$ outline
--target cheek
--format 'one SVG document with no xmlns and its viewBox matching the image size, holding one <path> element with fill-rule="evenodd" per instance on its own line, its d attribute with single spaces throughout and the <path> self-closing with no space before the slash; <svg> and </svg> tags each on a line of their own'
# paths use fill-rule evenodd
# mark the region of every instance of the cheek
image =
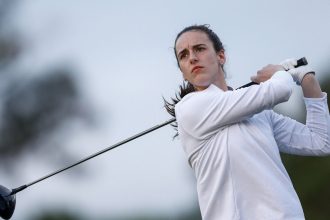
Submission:
<svg viewBox="0 0 330 220">
<path fill-rule="evenodd" d="M 186 80 L 189 80 L 190 79 L 189 74 L 188 74 L 185 72 L 184 72 L 181 70 L 183 78 Z"/>
<path fill-rule="evenodd" d="M 214 56 L 210 56 L 206 58 L 208 59 L 206 60 L 208 60 L 210 64 L 215 65 L 221 65 L 220 59 L 217 58 L 219 57 Z"/>
<path fill-rule="evenodd" d="M 180 70 L 184 78 L 187 79 L 188 76 L 189 78 L 189 72 L 188 68 L 183 65 L 179 65 Z"/>
<path fill-rule="evenodd" d="M 214 59 L 209 59 L 209 64 L 213 71 L 220 71 L 222 69 L 220 60 L 218 59 L 212 58 Z"/>
</svg>

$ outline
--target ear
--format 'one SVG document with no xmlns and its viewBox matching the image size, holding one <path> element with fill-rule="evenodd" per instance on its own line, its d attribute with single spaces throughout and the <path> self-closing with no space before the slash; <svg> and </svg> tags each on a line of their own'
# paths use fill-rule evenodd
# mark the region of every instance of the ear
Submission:
<svg viewBox="0 0 330 220">
<path fill-rule="evenodd" d="M 223 49 L 221 50 L 217 53 L 218 59 L 222 67 L 225 63 L 226 61 L 226 57 L 225 52 Z"/>
</svg>

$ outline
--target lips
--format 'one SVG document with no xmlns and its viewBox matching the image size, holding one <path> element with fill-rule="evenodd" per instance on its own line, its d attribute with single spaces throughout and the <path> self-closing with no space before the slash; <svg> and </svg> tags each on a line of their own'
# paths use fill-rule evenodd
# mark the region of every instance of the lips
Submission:
<svg viewBox="0 0 330 220">
<path fill-rule="evenodd" d="M 192 73 L 197 71 L 203 68 L 202 66 L 196 66 L 194 67 L 193 67 L 191 71 Z"/>
</svg>

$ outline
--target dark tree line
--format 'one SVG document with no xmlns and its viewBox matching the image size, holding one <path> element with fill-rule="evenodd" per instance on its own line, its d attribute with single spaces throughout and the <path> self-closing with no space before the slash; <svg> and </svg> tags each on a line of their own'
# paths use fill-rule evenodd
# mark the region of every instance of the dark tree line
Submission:
<svg viewBox="0 0 330 220">
<path fill-rule="evenodd" d="M 69 68 L 65 66 L 60 66 L 55 69 L 51 68 L 36 74 L 33 69 L 29 70 L 20 70 L 18 61 L 20 56 L 28 56 L 28 51 L 24 50 L 24 39 L 11 25 L 9 17 L 11 11 L 18 2 L 11 0 L 3 0 L 0 5 L 0 107 L 0 168 L 7 170 L 11 168 L 19 158 L 30 152 L 35 152 L 42 148 L 51 147 L 40 143 L 40 141 L 44 141 L 51 135 L 55 133 L 70 120 L 85 120 L 88 116 L 85 105 L 83 112 L 81 109 L 81 98 L 78 87 L 74 78 L 74 72 Z"/>
</svg>

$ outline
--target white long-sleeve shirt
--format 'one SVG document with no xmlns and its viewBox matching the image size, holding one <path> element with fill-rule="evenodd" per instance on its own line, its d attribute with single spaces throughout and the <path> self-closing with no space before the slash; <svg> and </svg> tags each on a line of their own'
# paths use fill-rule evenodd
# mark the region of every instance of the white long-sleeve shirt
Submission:
<svg viewBox="0 0 330 220">
<path fill-rule="evenodd" d="M 300 155 L 321 155 L 330 154 L 330 121 L 327 103 L 327 95 L 323 93 L 324 97 L 318 99 L 304 98 L 307 110 L 307 116 L 306 125 L 278 114 L 271 110 L 275 105 L 288 100 L 292 91 L 292 78 L 286 71 L 279 71 L 269 80 L 259 85 L 233 91 L 223 91 L 214 85 L 210 85 L 207 89 L 186 95 L 175 107 L 179 136 L 190 165 L 194 170 L 197 181 L 197 193 L 202 216 L 204 220 L 230 220 L 234 219 L 247 220 L 300 220 L 305 218 L 300 202 L 289 177 L 281 160 L 280 151 Z"/>
</svg>

